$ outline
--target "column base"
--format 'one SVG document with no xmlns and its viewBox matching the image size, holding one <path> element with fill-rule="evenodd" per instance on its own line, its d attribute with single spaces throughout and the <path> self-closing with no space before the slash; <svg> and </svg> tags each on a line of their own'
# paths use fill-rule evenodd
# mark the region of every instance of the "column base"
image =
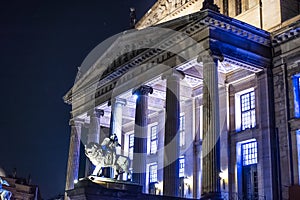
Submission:
<svg viewBox="0 0 300 200">
<path fill-rule="evenodd" d="M 223 200 L 221 193 L 222 192 L 209 192 L 211 193 L 202 194 L 201 198 L 199 199 L 202 200 Z"/>
</svg>

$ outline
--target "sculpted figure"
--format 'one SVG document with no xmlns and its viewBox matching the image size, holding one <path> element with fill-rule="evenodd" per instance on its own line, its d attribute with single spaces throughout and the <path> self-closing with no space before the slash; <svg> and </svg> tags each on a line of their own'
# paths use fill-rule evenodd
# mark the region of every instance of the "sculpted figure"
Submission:
<svg viewBox="0 0 300 200">
<path fill-rule="evenodd" d="M 129 158 L 121 155 L 117 155 L 116 152 L 116 147 L 121 146 L 118 142 L 118 138 L 115 134 L 111 136 L 109 137 L 111 138 L 105 138 L 101 144 L 101 145 L 92 142 L 85 146 L 85 153 L 86 155 L 92 163 L 96 166 L 94 171 L 92 175 L 97 176 L 101 176 L 102 174 L 102 168 L 105 167 L 111 167 L 114 169 L 115 179 L 117 179 L 119 175 L 123 173 L 127 173 L 129 180 L 131 177 L 129 166 L 130 162 Z"/>
<path fill-rule="evenodd" d="M 1 200 L 10 200 L 10 199 L 12 195 L 12 194 L 11 192 L 6 190 L 2 188 L 2 185 L 10 186 L 9 185 L 6 180 L 1 179 L 1 176 L 0 178 L 0 194 Z"/>
</svg>

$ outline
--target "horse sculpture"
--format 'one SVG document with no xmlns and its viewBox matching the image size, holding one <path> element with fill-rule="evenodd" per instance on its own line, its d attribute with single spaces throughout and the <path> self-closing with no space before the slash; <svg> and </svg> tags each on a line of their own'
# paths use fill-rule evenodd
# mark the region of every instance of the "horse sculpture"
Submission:
<svg viewBox="0 0 300 200">
<path fill-rule="evenodd" d="M 96 166 L 92 174 L 94 176 L 102 176 L 102 168 L 105 167 L 112 167 L 114 170 L 115 177 L 113 178 L 117 179 L 121 174 L 126 173 L 128 179 L 131 179 L 131 173 L 129 169 L 130 162 L 129 158 L 121 155 L 116 154 L 116 147 L 121 146 L 118 142 L 117 136 L 114 134 L 109 138 L 105 138 L 101 144 L 101 146 L 97 143 L 92 142 L 86 145 L 85 148 L 85 153 L 86 155 L 92 163 L 92 164 Z"/>
<path fill-rule="evenodd" d="M 1 179 L 1 176 L 0 178 L 0 194 L 1 200 L 10 200 L 10 199 L 12 195 L 12 194 L 11 192 L 6 190 L 2 188 L 2 185 L 10 186 L 9 185 L 6 180 Z"/>
</svg>

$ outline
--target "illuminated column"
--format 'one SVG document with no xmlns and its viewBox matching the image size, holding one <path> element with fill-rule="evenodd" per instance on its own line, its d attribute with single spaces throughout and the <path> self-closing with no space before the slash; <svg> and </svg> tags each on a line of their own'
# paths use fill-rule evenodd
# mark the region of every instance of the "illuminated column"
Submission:
<svg viewBox="0 0 300 200">
<path fill-rule="evenodd" d="M 184 74 L 174 69 L 172 69 L 163 75 L 163 79 L 166 79 L 167 84 L 166 93 L 166 106 L 165 127 L 164 150 L 164 158 L 163 181 L 163 194 L 169 196 L 173 196 L 177 197 L 179 189 L 179 152 L 180 154 L 179 140 L 180 110 L 180 80 L 184 78 Z"/>
<path fill-rule="evenodd" d="M 220 188 L 220 180 L 219 176 L 220 170 L 220 143 L 219 136 L 220 132 L 219 123 L 219 102 L 218 79 L 218 59 L 209 55 L 201 57 L 203 64 L 203 138 L 202 155 L 203 159 L 202 182 L 202 198 L 207 199 L 221 199 Z"/>
<path fill-rule="evenodd" d="M 202 123 L 201 118 L 201 107 L 200 100 L 199 98 L 195 98 L 195 104 L 194 102 L 195 107 L 193 108 L 195 108 L 194 113 L 195 111 L 195 133 L 194 150 L 194 154 L 193 156 L 194 160 L 193 179 L 193 198 L 198 199 L 200 198 L 201 194 L 200 195 L 201 169 L 201 157 L 202 141 L 201 134 L 202 134 L 201 130 L 202 130 L 200 127 Z"/>
<path fill-rule="evenodd" d="M 110 130 L 109 135 L 111 135 L 116 134 L 118 138 L 118 141 L 121 145 L 122 143 L 122 108 L 123 110 L 122 105 L 123 107 L 126 103 L 126 101 L 125 99 L 113 98 L 113 99 L 109 101 L 108 106 L 111 106 L 111 111 L 110 126 Z M 111 178 L 114 176 L 113 172 L 114 172 L 113 168 L 109 167 L 107 167 L 101 170 L 103 170 L 102 172 L 105 178 L 106 177 Z M 121 148 L 116 148 L 116 154 L 121 154 Z"/>
<path fill-rule="evenodd" d="M 66 185 L 65 190 L 69 190 L 74 188 L 74 181 L 78 179 L 79 162 L 80 152 L 80 146 L 81 130 L 83 123 L 84 122 L 78 119 L 71 119 L 69 123 L 71 127 L 70 143 L 69 148 L 69 152 L 67 170 Z M 65 194 L 65 199 L 69 199 L 66 196 Z"/>
<path fill-rule="evenodd" d="M 110 135 L 116 134 L 118 138 L 119 143 L 121 144 L 122 142 L 122 116 L 123 106 L 126 105 L 126 100 L 124 99 L 116 98 L 112 100 L 111 100 L 110 104 L 111 106 L 111 110 L 110 127 Z M 119 153 L 121 152 L 116 152 Z"/>
<path fill-rule="evenodd" d="M 89 144 L 91 142 L 98 143 L 99 145 L 100 139 L 100 117 L 104 115 L 104 111 L 99 109 L 92 109 L 88 114 L 89 117 L 90 115 L 90 122 L 89 129 L 87 137 L 87 144 Z M 86 176 L 89 176 L 93 171 L 93 166 L 89 159 L 87 159 L 86 162 L 86 168 L 85 173 L 86 171 Z"/>
<path fill-rule="evenodd" d="M 133 181 L 143 186 L 143 191 L 145 194 L 146 176 L 146 169 L 147 147 L 147 140 L 148 118 L 148 93 L 152 94 L 153 92 L 153 88 L 145 85 L 143 85 L 134 91 L 133 93 L 138 96 L 136 100 L 135 124 L 134 131 L 134 141 L 133 168 Z"/>
</svg>

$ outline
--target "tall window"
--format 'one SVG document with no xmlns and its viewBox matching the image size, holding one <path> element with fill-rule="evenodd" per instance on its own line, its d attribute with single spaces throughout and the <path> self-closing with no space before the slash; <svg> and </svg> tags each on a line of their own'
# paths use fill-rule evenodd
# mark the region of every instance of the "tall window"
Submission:
<svg viewBox="0 0 300 200">
<path fill-rule="evenodd" d="M 154 183 L 157 182 L 157 163 L 153 163 L 155 164 L 150 164 L 149 167 L 149 181 L 150 183 Z"/>
<path fill-rule="evenodd" d="M 185 117 L 186 116 L 182 115 L 180 117 L 180 124 L 179 128 L 180 134 L 180 147 L 184 146 L 185 144 Z"/>
<path fill-rule="evenodd" d="M 237 15 L 241 14 L 242 10 L 242 0 L 236 0 L 236 15 Z"/>
<path fill-rule="evenodd" d="M 296 136 L 297 150 L 298 164 L 298 180 L 300 183 L 300 129 L 296 131 Z"/>
<path fill-rule="evenodd" d="M 179 175 L 180 179 L 182 177 L 184 177 L 185 172 L 184 174 L 185 168 L 185 160 L 184 156 L 180 156 L 182 157 L 179 157 Z"/>
<path fill-rule="evenodd" d="M 157 125 L 151 127 L 150 143 L 150 154 L 156 154 L 157 150 L 158 139 L 157 134 Z"/>
<path fill-rule="evenodd" d="M 257 143 L 255 140 L 254 142 L 250 142 L 248 143 L 242 144 L 242 160 L 243 166 L 251 165 L 253 164 L 257 164 Z"/>
<path fill-rule="evenodd" d="M 255 96 L 254 91 L 252 91 L 241 95 L 240 97 L 241 109 L 241 125 L 242 130 L 255 127 Z"/>
<path fill-rule="evenodd" d="M 258 199 L 258 181 L 257 164 L 258 160 L 257 155 L 257 142 L 255 141 L 250 141 L 241 145 L 242 155 L 242 160 L 241 158 L 242 164 L 242 192 L 245 199 Z"/>
<path fill-rule="evenodd" d="M 228 0 L 223 0 L 223 14 L 228 16 Z"/>
<path fill-rule="evenodd" d="M 248 8 L 250 8 L 257 4 L 257 0 L 237 0 L 235 1 L 236 5 L 235 3 L 236 7 L 236 15 L 242 14 L 241 13 L 246 11 L 250 9 Z"/>
<path fill-rule="evenodd" d="M 134 134 L 130 134 L 129 137 L 129 157 L 132 161 L 133 157 L 133 153 L 134 139 Z"/>
<path fill-rule="evenodd" d="M 300 74 L 298 74 L 293 77 L 293 78 L 294 100 L 294 106 L 295 116 L 296 118 L 300 118 Z"/>
</svg>

